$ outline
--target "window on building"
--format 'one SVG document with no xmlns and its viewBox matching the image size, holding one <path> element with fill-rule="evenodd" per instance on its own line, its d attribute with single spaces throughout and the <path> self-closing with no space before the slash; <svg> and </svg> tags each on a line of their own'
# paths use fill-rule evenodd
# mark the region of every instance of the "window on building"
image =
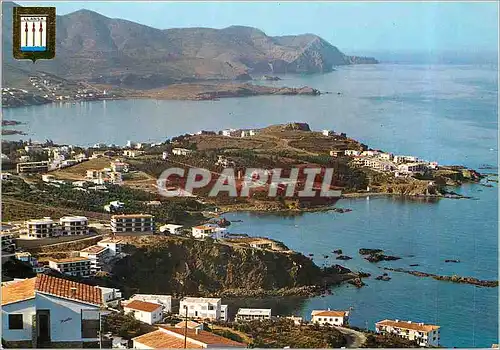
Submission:
<svg viewBox="0 0 500 350">
<path fill-rule="evenodd" d="M 100 315 L 98 310 L 81 310 L 81 326 L 82 338 L 98 338 L 99 336 L 100 321 L 99 320 Z"/>
<path fill-rule="evenodd" d="M 14 330 L 19 329 L 23 329 L 23 315 L 21 314 L 10 314 L 8 315 L 9 329 Z"/>
</svg>

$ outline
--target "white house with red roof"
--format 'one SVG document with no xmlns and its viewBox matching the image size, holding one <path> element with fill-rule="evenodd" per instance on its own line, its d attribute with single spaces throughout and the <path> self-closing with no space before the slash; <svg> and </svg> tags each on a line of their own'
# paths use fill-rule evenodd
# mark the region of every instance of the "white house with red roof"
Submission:
<svg viewBox="0 0 500 350">
<path fill-rule="evenodd" d="M 102 297 L 102 291 L 97 287 L 71 281 L 61 278 L 41 274 L 36 277 L 13 282 L 6 284 L 2 284 L 2 338 L 9 347 L 19 347 L 28 348 L 45 346 L 50 347 L 82 347 L 84 342 L 99 342 L 99 321 L 103 304 Z"/>
<path fill-rule="evenodd" d="M 311 313 L 311 322 L 314 323 L 325 326 L 345 326 L 348 322 L 349 311 L 343 311 L 333 310 L 327 309 L 329 310 L 313 310 Z"/>
<path fill-rule="evenodd" d="M 163 305 L 156 303 L 139 300 L 133 300 L 123 305 L 123 307 L 125 314 L 132 313 L 135 319 L 146 323 L 151 325 L 162 321 L 163 317 Z"/>
<path fill-rule="evenodd" d="M 375 324 L 376 332 L 383 334 L 393 334 L 402 338 L 412 340 L 417 342 L 419 346 L 433 346 L 438 347 L 440 342 L 440 326 L 409 321 L 391 320 L 386 319 L 378 322 Z"/>
</svg>

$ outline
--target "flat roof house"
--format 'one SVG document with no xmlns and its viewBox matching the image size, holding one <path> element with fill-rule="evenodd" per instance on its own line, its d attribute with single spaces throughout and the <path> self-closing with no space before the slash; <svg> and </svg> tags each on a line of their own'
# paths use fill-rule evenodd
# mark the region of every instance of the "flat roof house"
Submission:
<svg viewBox="0 0 500 350">
<path fill-rule="evenodd" d="M 207 225 L 198 225 L 200 226 L 196 226 L 192 227 L 192 236 L 195 238 L 203 239 L 209 237 L 211 237 L 216 231 L 216 227 Z"/>
<path fill-rule="evenodd" d="M 160 232 L 164 233 L 177 235 L 182 233 L 182 229 L 183 227 L 182 225 L 170 224 L 166 224 L 162 226 L 159 229 Z"/>
<path fill-rule="evenodd" d="M 16 167 L 17 173 L 32 173 L 43 172 L 47 172 L 49 167 L 49 163 L 46 161 L 41 161 L 39 162 L 24 162 L 18 163 Z"/>
<path fill-rule="evenodd" d="M 46 217 L 41 219 L 33 219 L 26 221 L 27 237 L 33 239 L 48 238 L 53 236 L 54 234 L 55 223 L 50 217 Z"/>
<path fill-rule="evenodd" d="M 172 150 L 172 154 L 179 156 L 185 156 L 189 155 L 193 153 L 193 151 L 188 149 L 182 148 L 173 148 Z"/>
<path fill-rule="evenodd" d="M 114 234 L 128 234 L 132 233 L 147 234 L 154 234 L 154 216 L 147 214 L 123 214 L 121 215 L 113 215 L 111 219 L 111 227 Z"/>
<path fill-rule="evenodd" d="M 104 247 L 99 245 L 95 245 L 82 249 L 79 253 L 80 257 L 88 258 L 91 262 L 90 266 L 92 275 L 102 270 L 102 266 L 107 263 L 111 255 L 108 247 Z"/>
<path fill-rule="evenodd" d="M 49 260 L 49 268 L 59 272 L 70 276 L 85 277 L 89 277 L 91 274 L 91 260 L 87 258 L 83 257 L 73 257 L 75 258 L 52 259 Z"/>
<path fill-rule="evenodd" d="M 202 319 L 218 320 L 227 321 L 227 305 L 221 305 L 221 299 L 219 298 L 186 297 L 183 297 L 180 302 L 179 315 L 182 317 L 186 317 L 186 309 L 187 311 L 187 317 L 191 318 Z M 221 312 L 224 307 L 225 312 Z"/>
<path fill-rule="evenodd" d="M 137 300 L 133 300 L 128 303 L 123 305 L 123 309 L 126 314 L 131 313 L 133 314 L 134 318 L 140 321 L 151 325 L 162 321 L 163 315 L 163 305 L 159 304 Z"/>
<path fill-rule="evenodd" d="M 245 308 L 240 308 L 237 313 L 236 316 L 236 321 L 249 321 L 256 320 L 271 319 L 271 309 L 267 309 Z"/>
<path fill-rule="evenodd" d="M 81 216 L 65 216 L 60 219 L 61 234 L 64 236 L 67 235 L 85 235 L 89 233 L 88 226 L 88 221 L 87 217 Z"/>
<path fill-rule="evenodd" d="M 158 330 L 133 338 L 133 349 L 175 348 L 246 348 L 247 345 L 215 334 L 204 330 L 196 329 L 185 329 L 160 326 Z"/>
<path fill-rule="evenodd" d="M 81 347 L 86 342 L 95 342 L 99 340 L 99 320 L 101 315 L 99 310 L 102 305 L 102 294 L 99 288 L 92 286 L 42 274 L 32 278 L 2 285 L 2 338 L 8 347 L 34 348 L 39 347 Z"/>
<path fill-rule="evenodd" d="M 337 326 L 343 326 L 348 323 L 348 319 L 349 311 L 341 311 L 333 310 L 327 309 L 329 310 L 313 310 L 311 314 L 312 317 L 311 320 L 312 323 L 316 323 L 320 325 Z"/>
<path fill-rule="evenodd" d="M 414 322 L 410 321 L 390 320 L 386 319 L 378 322 L 375 324 L 376 332 L 383 334 L 394 334 L 403 338 L 416 341 L 419 346 L 439 346 L 440 338 L 440 326 Z"/>
<path fill-rule="evenodd" d="M 121 253 L 122 251 L 123 246 L 125 245 L 125 241 L 121 239 L 117 238 L 107 238 L 97 242 L 97 245 L 103 247 L 107 247 L 109 252 L 110 256 L 116 256 L 116 255 Z"/>
</svg>

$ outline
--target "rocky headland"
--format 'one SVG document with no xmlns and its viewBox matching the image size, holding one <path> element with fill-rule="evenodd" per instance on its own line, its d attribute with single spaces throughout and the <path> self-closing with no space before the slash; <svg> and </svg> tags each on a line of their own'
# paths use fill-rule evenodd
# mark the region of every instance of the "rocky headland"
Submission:
<svg viewBox="0 0 500 350">
<path fill-rule="evenodd" d="M 311 259 L 299 253 L 262 250 L 219 243 L 212 240 L 201 241 L 187 238 L 150 236 L 144 237 L 127 238 L 129 245 L 126 250 L 128 256 L 118 261 L 111 271 L 111 276 L 103 278 L 100 283 L 118 286 L 128 295 L 136 292 L 179 295 L 222 296 L 276 296 L 293 295 L 307 296 L 322 294 L 329 286 L 357 278 L 357 274 L 339 265 L 321 268 L 314 264 Z"/>
<path fill-rule="evenodd" d="M 396 272 L 400 272 L 410 274 L 419 277 L 430 277 L 437 280 L 452 282 L 452 283 L 469 284 L 484 287 L 498 287 L 499 283 L 498 280 L 482 280 L 472 277 L 464 277 L 455 275 L 451 276 L 446 276 L 428 273 L 423 272 L 414 270 L 408 270 L 400 268 L 387 268 L 387 267 L 383 269 Z"/>
</svg>

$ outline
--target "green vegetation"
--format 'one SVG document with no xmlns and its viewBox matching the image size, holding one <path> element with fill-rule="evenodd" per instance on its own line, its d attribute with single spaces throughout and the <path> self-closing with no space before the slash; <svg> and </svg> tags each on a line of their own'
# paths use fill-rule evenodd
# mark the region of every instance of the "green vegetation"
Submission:
<svg viewBox="0 0 500 350">
<path fill-rule="evenodd" d="M 87 192 L 79 191 L 70 185 L 61 185 L 57 187 L 40 182 L 30 185 L 19 179 L 3 183 L 3 192 L 4 196 L 25 202 L 32 203 L 42 203 L 46 206 L 91 212 L 104 212 L 103 207 L 111 201 L 118 200 L 126 203 L 122 213 L 148 213 L 156 216 L 158 222 L 172 221 L 182 223 L 200 219 L 199 214 L 190 214 L 189 211 L 198 211 L 203 209 L 203 205 L 191 198 L 174 198 L 167 200 L 159 195 L 136 189 L 116 185 L 108 187 L 106 191 L 87 190 Z M 147 201 L 160 200 L 162 205 L 156 206 L 148 206 Z"/>
<path fill-rule="evenodd" d="M 248 346 L 258 348 L 283 348 L 288 346 L 292 348 L 339 348 L 346 345 L 346 341 L 344 337 L 338 330 L 328 327 L 321 327 L 317 325 L 311 325 L 295 326 L 292 320 L 284 319 L 278 319 L 276 320 L 270 320 L 254 321 L 242 323 L 232 323 L 230 327 L 251 337 L 252 343 Z"/>
<path fill-rule="evenodd" d="M 117 335 L 124 338 L 129 340 L 133 338 L 156 330 L 156 327 L 147 324 L 139 321 L 134 318 L 132 314 L 127 314 L 115 312 L 103 317 L 103 323 L 102 325 L 103 333 L 110 332 L 114 335 Z"/>
<path fill-rule="evenodd" d="M 127 248 L 128 256 L 118 261 L 113 268 L 112 275 L 107 281 L 122 289 L 128 295 L 139 292 L 155 294 L 194 295 L 234 295 L 238 293 L 248 295 L 253 293 L 263 295 L 272 291 L 280 291 L 284 293 L 292 288 L 310 294 L 317 293 L 324 285 L 326 277 L 330 278 L 327 283 L 337 281 L 342 272 L 334 269 L 325 272 L 308 258 L 298 253 L 287 254 L 232 246 L 218 243 L 212 240 L 201 241 L 187 238 L 157 236 L 153 237 L 139 237 L 129 241 L 132 245 Z"/>
<path fill-rule="evenodd" d="M 415 348 L 419 347 L 417 343 L 413 341 L 399 337 L 395 335 L 389 334 L 384 334 L 386 335 L 371 333 L 373 334 L 367 334 L 365 344 L 361 347 L 368 348 Z"/>
</svg>

